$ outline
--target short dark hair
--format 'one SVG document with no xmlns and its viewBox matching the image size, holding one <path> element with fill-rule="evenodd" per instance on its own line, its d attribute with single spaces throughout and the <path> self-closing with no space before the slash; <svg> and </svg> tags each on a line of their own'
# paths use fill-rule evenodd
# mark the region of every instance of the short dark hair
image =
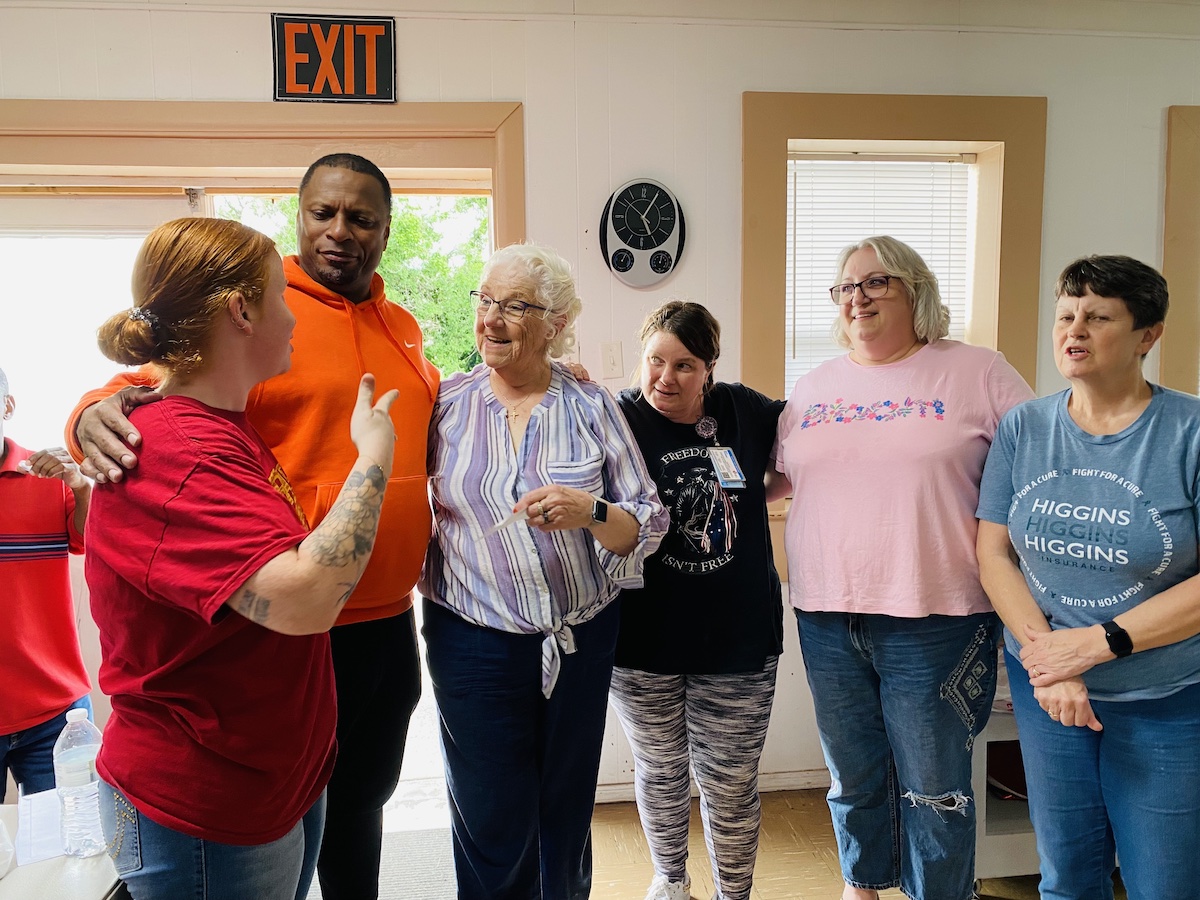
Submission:
<svg viewBox="0 0 1200 900">
<path fill-rule="evenodd" d="M 372 176 L 380 185 L 390 218 L 392 207 L 392 192 L 390 183 L 380 168 L 364 157 L 348 153 L 337 153 L 324 156 L 311 164 L 300 182 L 298 194 L 302 196 L 315 171 L 320 167 L 341 168 Z"/>
<path fill-rule="evenodd" d="M 1056 282 L 1055 297 L 1069 296 L 1080 297 L 1089 291 L 1097 296 L 1122 300 L 1134 319 L 1133 329 L 1146 328 L 1164 321 L 1168 310 L 1169 303 L 1167 282 L 1157 270 L 1133 258 L 1122 255 L 1093 255 L 1075 260 L 1064 269 Z"/>
<path fill-rule="evenodd" d="M 706 363 L 708 370 L 705 391 L 713 386 L 713 368 L 720 354 L 720 324 L 702 304 L 679 300 L 668 300 L 648 315 L 641 328 L 640 337 L 643 348 L 654 334 L 661 331 L 675 336 L 690 353 Z"/>
</svg>

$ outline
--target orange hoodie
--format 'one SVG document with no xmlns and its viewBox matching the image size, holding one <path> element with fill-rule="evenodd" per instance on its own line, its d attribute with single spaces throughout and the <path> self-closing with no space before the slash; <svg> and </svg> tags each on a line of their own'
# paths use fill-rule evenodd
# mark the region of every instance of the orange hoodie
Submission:
<svg viewBox="0 0 1200 900">
<path fill-rule="evenodd" d="M 386 300 L 382 278 L 374 275 L 369 299 L 357 305 L 311 279 L 300 267 L 296 256 L 283 260 L 288 287 L 284 298 L 297 320 L 292 340 L 294 350 L 290 370 L 258 385 L 251 393 L 246 411 L 249 419 L 281 463 L 312 528 L 328 513 L 358 453 L 349 437 L 349 418 L 360 375 L 371 371 L 376 377 L 376 395 L 397 387 L 401 395 L 390 410 L 397 435 L 393 468 L 387 487 L 373 555 L 354 592 L 336 622 L 341 625 L 397 615 L 412 606 L 411 593 L 419 576 L 432 526 L 427 488 L 426 453 L 428 426 L 440 379 L 439 371 L 423 356 L 420 326 L 407 310 Z M 151 365 L 117 375 L 102 388 L 85 394 L 71 415 L 66 436 L 71 453 L 79 460 L 83 456 L 74 434 L 79 415 L 90 405 L 131 384 L 155 386 L 159 375 Z"/>
</svg>

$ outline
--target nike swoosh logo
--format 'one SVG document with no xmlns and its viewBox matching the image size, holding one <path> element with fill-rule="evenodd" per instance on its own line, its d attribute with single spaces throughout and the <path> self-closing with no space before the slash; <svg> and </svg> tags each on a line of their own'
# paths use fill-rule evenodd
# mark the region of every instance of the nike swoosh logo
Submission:
<svg viewBox="0 0 1200 900">
<path fill-rule="evenodd" d="M 405 341 L 405 346 L 410 349 L 415 348 L 417 344 Z"/>
</svg>

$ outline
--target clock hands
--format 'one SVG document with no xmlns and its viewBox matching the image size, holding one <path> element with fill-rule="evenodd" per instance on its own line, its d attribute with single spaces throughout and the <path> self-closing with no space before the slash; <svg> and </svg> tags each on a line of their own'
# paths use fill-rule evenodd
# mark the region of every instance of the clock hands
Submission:
<svg viewBox="0 0 1200 900">
<path fill-rule="evenodd" d="M 653 234 L 653 229 L 645 213 L 637 209 L 631 202 L 631 205 L 641 218 L 646 229 L 646 236 Z M 662 191 L 656 191 L 655 196 L 647 203 L 646 212 L 655 207 L 657 200 Z"/>
<path fill-rule="evenodd" d="M 652 232 L 651 226 L 645 214 L 639 210 L 634 205 L 634 209 L 642 220 L 645 227 L 647 236 L 649 236 Z M 649 210 L 650 206 L 646 209 Z"/>
</svg>

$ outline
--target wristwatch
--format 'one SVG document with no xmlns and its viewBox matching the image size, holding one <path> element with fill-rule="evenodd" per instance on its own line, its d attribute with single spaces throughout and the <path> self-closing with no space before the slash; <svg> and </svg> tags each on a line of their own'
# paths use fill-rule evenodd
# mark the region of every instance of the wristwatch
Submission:
<svg viewBox="0 0 1200 900">
<path fill-rule="evenodd" d="M 603 523 L 607 521 L 607 516 L 608 504 L 603 500 L 598 498 L 594 498 L 591 516 L 593 524 Z"/>
<path fill-rule="evenodd" d="M 1132 641 L 1128 633 L 1112 620 L 1102 623 L 1110 650 L 1119 658 L 1131 655 L 1133 651 Z"/>
</svg>

